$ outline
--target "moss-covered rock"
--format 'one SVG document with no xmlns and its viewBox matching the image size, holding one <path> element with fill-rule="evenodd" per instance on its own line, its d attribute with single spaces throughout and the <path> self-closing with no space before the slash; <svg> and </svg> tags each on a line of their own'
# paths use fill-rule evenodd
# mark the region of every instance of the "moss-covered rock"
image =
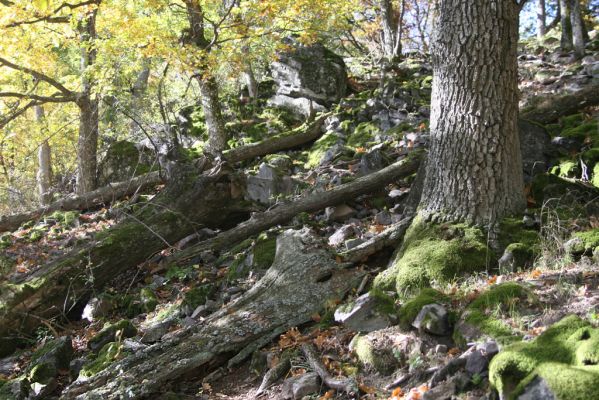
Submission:
<svg viewBox="0 0 599 400">
<path fill-rule="evenodd" d="M 88 347 L 94 351 L 99 349 L 108 343 L 118 340 L 135 336 L 137 334 L 137 330 L 133 324 L 128 319 L 123 319 L 113 324 L 111 323 L 106 323 L 100 332 L 99 332 L 92 338 L 88 342 Z"/>
<path fill-rule="evenodd" d="M 576 238 L 580 239 L 581 246 L 580 251 L 582 253 L 592 253 L 595 248 L 599 246 L 599 228 L 595 228 L 590 230 L 582 232 L 578 232 L 573 235 Z"/>
<path fill-rule="evenodd" d="M 599 329 L 593 327 L 587 322 L 576 316 L 569 316 L 551 327 L 533 341 L 516 343 L 506 347 L 492 361 L 490 367 L 490 381 L 493 386 L 508 399 L 515 399 L 534 378 L 539 377 L 544 380 L 559 400 L 586 400 L 599 398 Z"/>
<path fill-rule="evenodd" d="M 196 308 L 201 305 L 205 304 L 207 300 L 215 291 L 215 287 L 210 284 L 204 284 L 191 289 L 185 293 L 183 302 L 181 307 L 184 307 L 191 311 L 189 314 Z"/>
<path fill-rule="evenodd" d="M 482 229 L 464 224 L 430 224 L 417 217 L 412 223 L 405 236 L 403 245 L 393 258 L 389 268 L 375 278 L 374 287 L 384 290 L 396 290 L 399 295 L 411 292 L 419 288 L 430 286 L 431 282 L 446 283 L 458 277 L 466 274 L 484 270 L 495 263 L 495 256 L 486 243 L 486 236 Z"/>
<path fill-rule="evenodd" d="M 153 312 L 156 308 L 158 304 L 158 300 L 154 292 L 149 288 L 142 288 L 140 292 L 140 300 L 141 306 L 143 311 L 147 313 Z"/>
<path fill-rule="evenodd" d="M 450 298 L 437 290 L 430 288 L 424 288 L 419 293 L 419 294 L 405 302 L 401 307 L 399 311 L 399 316 L 400 326 L 405 329 L 409 328 L 422 308 L 427 305 L 435 303 L 446 303 Z"/>
<path fill-rule="evenodd" d="M 123 345 L 119 342 L 112 342 L 105 344 L 94 359 L 84 365 L 80 372 L 80 376 L 86 377 L 90 377 L 105 369 L 112 363 L 119 358 L 123 351 Z"/>
<path fill-rule="evenodd" d="M 510 268 L 512 271 L 516 269 L 523 268 L 531 266 L 536 258 L 540 253 L 540 238 L 539 234 L 536 230 L 526 228 L 521 219 L 513 218 L 504 218 L 499 225 L 499 243 L 502 249 L 505 249 L 503 258 L 499 260 L 500 267 L 503 267 L 502 260 L 507 254 L 510 258 Z"/>
<path fill-rule="evenodd" d="M 264 233 L 259 235 L 254 246 L 252 250 L 253 258 L 253 266 L 262 269 L 269 268 L 274 260 L 276 251 L 276 237 L 271 237 Z"/>
<path fill-rule="evenodd" d="M 545 206 L 565 213 L 564 217 L 569 217 L 569 215 L 574 213 L 577 217 L 581 211 L 591 216 L 599 211 L 599 203 L 595 201 L 599 196 L 599 190 L 595 187 L 577 182 L 561 178 L 552 174 L 539 174 L 534 177 L 531 187 L 531 194 L 535 203 L 539 206 Z"/>
<path fill-rule="evenodd" d="M 321 164 L 325 157 L 327 151 L 337 144 L 342 142 L 338 136 L 333 132 L 328 132 L 317 140 L 312 146 L 308 153 L 306 168 L 313 168 Z"/>
<path fill-rule="evenodd" d="M 460 345 L 477 340 L 483 337 L 490 337 L 501 342 L 506 343 L 516 340 L 520 337 L 519 332 L 503 321 L 504 317 L 512 318 L 517 317 L 528 308 L 536 304 L 536 299 L 530 290 L 523 286 L 512 282 L 508 282 L 491 287 L 468 305 L 454 331 L 454 341 Z"/>
<path fill-rule="evenodd" d="M 351 135 L 348 137 L 347 144 L 350 148 L 365 147 L 370 142 L 374 142 L 374 136 L 381 131 L 376 125 L 370 122 L 363 122 L 358 124 Z"/>
</svg>

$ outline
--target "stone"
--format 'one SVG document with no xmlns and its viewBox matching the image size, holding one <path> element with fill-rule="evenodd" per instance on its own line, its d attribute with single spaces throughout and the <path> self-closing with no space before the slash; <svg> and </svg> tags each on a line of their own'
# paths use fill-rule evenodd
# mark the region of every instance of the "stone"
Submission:
<svg viewBox="0 0 599 400">
<path fill-rule="evenodd" d="M 128 320 L 124 319 L 112 324 L 108 323 L 104 325 L 101 331 L 98 333 L 88 341 L 88 347 L 93 351 L 99 350 L 105 345 L 116 340 L 117 332 L 122 339 L 132 337 L 137 334 L 137 330 L 133 324 Z"/>
<path fill-rule="evenodd" d="M 278 195 L 287 195 L 294 192 L 296 185 L 292 179 L 288 176 L 284 175 L 283 171 L 266 163 L 263 163 L 259 166 L 257 175 L 248 176 L 246 183 L 246 196 L 248 200 L 255 201 L 260 203 L 269 205 L 274 203 Z"/>
<path fill-rule="evenodd" d="M 356 210 L 345 204 L 333 207 L 327 207 L 325 210 L 326 221 L 336 221 L 341 222 L 346 220 L 352 217 L 356 214 Z"/>
<path fill-rule="evenodd" d="M 383 168 L 385 163 L 382 154 L 380 150 L 373 150 L 362 155 L 358 168 L 358 174 L 362 176 L 370 174 L 379 170 Z"/>
<path fill-rule="evenodd" d="M 144 328 L 142 337 L 141 338 L 141 343 L 145 344 L 149 344 L 157 342 L 165 335 L 169 332 L 170 327 L 174 325 L 176 321 L 174 318 L 169 318 L 169 319 L 156 323 Z"/>
<path fill-rule="evenodd" d="M 378 213 L 375 216 L 374 220 L 375 224 L 384 225 L 388 225 L 392 224 L 392 219 L 391 214 L 387 211 L 382 211 Z"/>
<path fill-rule="evenodd" d="M 69 373 L 71 377 L 73 380 L 77 379 L 83 367 L 83 366 L 87 361 L 88 360 L 84 357 L 80 357 L 70 361 L 69 368 Z"/>
<path fill-rule="evenodd" d="M 392 324 L 391 318 L 388 314 L 380 312 L 377 308 L 379 301 L 368 293 L 367 293 L 355 299 L 355 302 L 341 306 L 335 311 L 334 316 L 335 321 L 343 324 L 351 330 L 359 332 L 369 332 L 388 327 Z"/>
<path fill-rule="evenodd" d="M 362 238 L 356 238 L 348 240 L 345 243 L 346 250 L 350 250 L 361 245 L 361 244 L 365 243 L 365 240 Z"/>
<path fill-rule="evenodd" d="M 517 400 L 556 400 L 556 396 L 543 378 L 539 377 L 535 377 L 529 384 L 525 386 L 523 393 L 517 397 Z"/>
<path fill-rule="evenodd" d="M 454 394 L 458 391 L 456 384 L 453 379 L 449 379 L 449 380 L 442 382 L 431 389 L 425 392 L 422 396 L 422 400 L 448 400 L 452 399 Z"/>
<path fill-rule="evenodd" d="M 534 78 L 537 82 L 542 84 L 544 85 L 548 85 L 555 82 L 559 79 L 560 74 L 560 70 L 546 69 L 541 69 L 536 73 Z"/>
<path fill-rule="evenodd" d="M 115 302 L 112 296 L 106 295 L 100 295 L 100 296 L 92 298 L 85 306 L 81 315 L 81 319 L 86 319 L 90 322 L 93 322 L 99 318 L 105 317 L 110 314 L 110 312 L 114 310 L 115 306 Z"/>
<path fill-rule="evenodd" d="M 518 121 L 520 143 L 524 175 L 527 182 L 531 180 L 533 176 L 543 173 L 547 170 L 550 157 L 549 151 L 551 144 L 551 138 L 547 131 L 541 126 L 537 124 L 522 120 Z"/>
<path fill-rule="evenodd" d="M 316 372 L 310 372 L 302 375 L 290 378 L 284 381 L 282 391 L 282 395 L 284 399 L 301 399 L 305 396 L 311 395 L 319 392 L 321 387 L 320 378 Z"/>
<path fill-rule="evenodd" d="M 427 304 L 420 311 L 412 324 L 412 326 L 420 331 L 424 330 L 424 331 L 434 335 L 443 336 L 451 334 L 451 332 L 447 310 L 442 305 L 436 304 Z"/>
<path fill-rule="evenodd" d="M 447 345 L 439 344 L 438 345 L 434 347 L 436 348 L 434 350 L 435 354 L 446 354 L 448 350 L 448 349 Z"/>
<path fill-rule="evenodd" d="M 574 237 L 565 242 L 563 246 L 565 251 L 569 254 L 573 254 L 575 255 L 582 254 L 584 251 L 584 247 L 585 249 L 584 243 L 582 239 L 578 237 Z"/>
<path fill-rule="evenodd" d="M 326 108 L 310 99 L 302 97 L 296 98 L 280 94 L 277 94 L 268 100 L 268 104 L 272 106 L 286 109 L 290 111 L 295 115 L 307 118 L 314 113 L 326 111 Z"/>
<path fill-rule="evenodd" d="M 303 116 L 309 114 L 310 107 L 315 110 L 319 107 L 327 106 L 338 101 L 345 96 L 347 88 L 347 73 L 343 58 L 332 52 L 319 43 L 304 45 L 290 38 L 287 44 L 291 45 L 291 50 L 278 54 L 277 60 L 271 64 L 271 70 L 272 76 L 277 86 L 276 95 L 268 101 L 272 104 L 277 104 Z M 293 99 L 300 99 L 299 103 Z"/>
<path fill-rule="evenodd" d="M 499 347 L 498 343 L 494 340 L 488 340 L 486 341 L 478 344 L 476 348 L 477 348 L 477 350 L 481 351 L 484 356 L 489 360 L 497 354 L 499 353 Z"/>
<path fill-rule="evenodd" d="M 480 375 L 487 370 L 489 362 L 487 358 L 483 354 L 481 350 L 475 350 L 467 357 L 465 371 L 472 376 L 476 374 Z"/>
<path fill-rule="evenodd" d="M 99 164 L 98 168 L 99 174 L 99 185 L 103 186 L 113 182 L 121 182 L 136 176 L 141 175 L 150 171 L 152 167 L 152 155 L 146 154 L 149 149 L 142 146 L 138 146 L 134 143 L 122 140 L 110 144 L 104 157 Z"/>
<path fill-rule="evenodd" d="M 335 231 L 335 233 L 329 237 L 328 242 L 330 246 L 338 246 L 342 244 L 350 237 L 356 233 L 354 226 L 350 224 L 346 224 L 341 227 Z"/>
</svg>

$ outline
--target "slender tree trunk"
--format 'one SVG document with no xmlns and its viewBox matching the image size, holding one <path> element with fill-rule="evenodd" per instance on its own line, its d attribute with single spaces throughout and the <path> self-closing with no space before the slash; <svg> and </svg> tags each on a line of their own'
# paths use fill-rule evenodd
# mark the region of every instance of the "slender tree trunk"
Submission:
<svg viewBox="0 0 599 400">
<path fill-rule="evenodd" d="M 211 76 L 197 78 L 200 87 L 201 101 L 209 137 L 207 148 L 208 153 L 215 155 L 222 153 L 227 147 L 227 135 L 225 129 L 218 93 L 218 86 L 216 80 Z"/>
<path fill-rule="evenodd" d="M 82 194 L 95 189 L 97 184 L 97 156 L 98 134 L 98 110 L 99 102 L 97 96 L 93 91 L 93 80 L 89 76 L 89 67 L 93 65 L 95 61 L 97 52 L 94 46 L 94 41 L 96 37 L 96 10 L 93 10 L 83 19 L 79 23 L 79 29 L 81 44 L 81 54 L 80 63 L 82 78 L 82 91 L 80 96 L 77 100 L 77 104 L 80 110 L 80 121 L 77 154 L 78 163 L 77 184 L 76 190 L 77 194 Z"/>
<path fill-rule="evenodd" d="M 561 49 L 565 51 L 571 50 L 573 45 L 572 35 L 572 31 L 570 13 L 570 0 L 559 0 L 560 13 L 561 23 Z"/>
<path fill-rule="evenodd" d="M 51 192 L 50 192 L 52 176 L 51 157 L 51 149 L 48 140 L 44 140 L 38 150 L 38 164 L 37 181 L 39 201 L 40 205 L 44 206 L 49 204 L 51 200 Z M 36 120 L 41 127 L 45 118 L 44 114 L 44 110 L 42 106 L 35 106 L 34 108 Z"/>
<path fill-rule="evenodd" d="M 572 0 L 571 6 L 572 6 L 570 17 L 571 19 L 572 33 L 573 45 L 576 57 L 580 58 L 584 57 L 585 51 L 585 46 L 583 28 L 583 24 L 580 1 L 578 0 Z"/>
<path fill-rule="evenodd" d="M 383 50 L 385 57 L 392 61 L 399 57 L 397 45 L 398 25 L 394 20 L 394 12 L 392 2 L 391 0 L 380 0 L 381 17 Z"/>
<path fill-rule="evenodd" d="M 480 224 L 487 224 L 507 215 L 521 211 L 525 205 L 517 120 L 518 116 L 518 96 L 517 77 L 518 5 L 512 0 L 493 0 L 473 2 L 469 0 L 440 0 L 432 41 L 433 81 L 430 125 L 431 141 L 427 175 L 419 212 L 436 220 L 459 220 Z"/>
<path fill-rule="evenodd" d="M 130 113 L 135 120 L 130 121 L 130 132 L 134 137 L 140 130 L 139 124 L 140 122 L 140 116 L 143 106 L 143 97 L 146 91 L 150 73 L 150 66 L 149 60 L 144 60 L 142 70 L 140 71 L 135 83 L 132 88 L 131 107 Z"/>
<path fill-rule="evenodd" d="M 536 23 L 537 29 L 537 38 L 540 43 L 543 40 L 546 33 L 546 15 L 545 0 L 537 0 L 537 10 L 536 17 L 537 25 Z"/>
</svg>

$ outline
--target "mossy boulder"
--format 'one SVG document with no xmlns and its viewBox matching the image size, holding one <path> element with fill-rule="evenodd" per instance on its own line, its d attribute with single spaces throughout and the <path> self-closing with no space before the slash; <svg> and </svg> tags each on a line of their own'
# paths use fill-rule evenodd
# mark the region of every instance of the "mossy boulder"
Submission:
<svg viewBox="0 0 599 400">
<path fill-rule="evenodd" d="M 537 300 L 529 289 L 521 285 L 511 282 L 492 286 L 479 296 L 467 306 L 454 330 L 454 341 L 459 345 L 464 345 L 469 342 L 479 340 L 484 337 L 489 337 L 503 343 L 508 343 L 519 339 L 520 333 L 503 320 L 518 318 L 523 314 L 527 314 L 531 308 L 536 308 Z"/>
<path fill-rule="evenodd" d="M 270 267 L 274 260 L 276 251 L 276 237 L 271 237 L 264 233 L 259 235 L 256 241 L 252 250 L 253 261 L 252 264 L 255 268 L 265 269 Z"/>
<path fill-rule="evenodd" d="M 149 161 L 150 156 L 139 150 L 135 143 L 124 140 L 113 142 L 110 146 L 109 146 L 104 157 L 99 166 L 99 184 L 104 185 L 113 182 L 120 182 L 135 176 L 141 175 L 151 171 L 153 166 Z"/>
<path fill-rule="evenodd" d="M 50 341 L 33 353 L 31 359 L 30 366 L 26 375 L 30 383 L 38 383 L 44 385 L 49 385 L 58 375 L 60 370 L 68 370 L 70 362 L 73 356 L 72 342 L 70 337 L 65 336 Z"/>
<path fill-rule="evenodd" d="M 80 372 L 80 376 L 86 377 L 90 377 L 105 369 L 112 363 L 119 358 L 119 357 L 123 352 L 123 347 L 122 343 L 118 342 L 112 342 L 105 344 L 94 359 L 84 365 Z"/>
<path fill-rule="evenodd" d="M 368 143 L 375 141 L 375 135 L 380 132 L 380 129 L 374 124 L 370 122 L 363 122 L 358 124 L 352 133 L 347 140 L 347 146 L 352 147 L 350 148 L 366 147 Z"/>
<path fill-rule="evenodd" d="M 54 222 L 59 224 L 63 227 L 70 227 L 74 226 L 79 222 L 79 218 L 80 214 L 78 211 L 56 211 L 43 219 L 48 223 Z"/>
<path fill-rule="evenodd" d="M 582 253 L 592 253 L 594 249 L 599 246 L 599 228 L 595 228 L 588 231 L 574 233 L 573 237 L 579 239 L 578 241 L 579 245 L 575 252 Z"/>
<path fill-rule="evenodd" d="M 499 244 L 501 248 L 505 249 L 502 257 L 499 261 L 500 268 L 504 267 L 509 263 L 510 271 L 531 266 L 536 258 L 540 253 L 540 238 L 539 234 L 536 230 L 526 228 L 521 219 L 513 218 L 505 218 L 500 222 L 499 237 Z"/>
<path fill-rule="evenodd" d="M 93 351 L 100 349 L 108 343 L 118 340 L 135 336 L 137 334 L 137 330 L 133 324 L 127 318 L 114 323 L 106 323 L 100 332 L 99 332 L 92 338 L 88 342 L 88 347 Z"/>
<path fill-rule="evenodd" d="M 216 289 L 213 284 L 204 284 L 193 288 L 186 292 L 181 306 L 184 313 L 189 315 L 199 306 L 205 304 L 209 297 L 213 295 Z"/>
<path fill-rule="evenodd" d="M 516 399 L 534 379 L 538 377 L 545 381 L 557 400 L 587 400 L 599 398 L 599 329 L 593 327 L 587 322 L 576 316 L 569 316 L 549 328 L 542 334 L 531 342 L 519 342 L 506 347 L 491 361 L 489 374 L 491 384 L 507 399 Z"/>
<path fill-rule="evenodd" d="M 343 141 L 339 137 L 335 132 L 327 132 L 313 144 L 311 148 L 308 153 L 307 160 L 305 167 L 308 168 L 313 168 L 318 166 L 326 160 L 330 156 L 327 152 L 333 151 L 333 147 L 337 145 L 342 146 Z"/>
<path fill-rule="evenodd" d="M 495 255 L 486 244 L 487 238 L 482 229 L 464 224 L 433 224 L 425 222 L 421 217 L 417 217 L 406 233 L 403 244 L 393 257 L 389 268 L 375 278 L 374 287 L 383 290 L 394 290 L 401 295 L 412 292 L 420 288 L 430 286 L 432 282 L 447 283 L 458 277 L 471 273 L 484 270 L 495 263 Z"/>
<path fill-rule="evenodd" d="M 540 174 L 534 177 L 531 187 L 531 195 L 535 203 L 539 206 L 544 206 L 562 210 L 569 214 L 578 211 L 591 215 L 599 213 L 599 204 L 596 200 L 599 196 L 599 189 L 593 186 L 570 180 L 561 178 L 553 174 Z"/>
<path fill-rule="evenodd" d="M 449 297 L 437 290 L 430 288 L 423 288 L 418 294 L 407 301 L 402 305 L 399 311 L 399 318 L 400 326 L 404 329 L 409 329 L 420 311 L 426 305 L 438 303 L 446 303 L 449 301 Z"/>
<path fill-rule="evenodd" d="M 141 306 L 143 311 L 147 313 L 153 312 L 156 308 L 158 304 L 158 300 L 154 292 L 149 288 L 142 288 L 140 292 L 140 300 Z"/>
</svg>

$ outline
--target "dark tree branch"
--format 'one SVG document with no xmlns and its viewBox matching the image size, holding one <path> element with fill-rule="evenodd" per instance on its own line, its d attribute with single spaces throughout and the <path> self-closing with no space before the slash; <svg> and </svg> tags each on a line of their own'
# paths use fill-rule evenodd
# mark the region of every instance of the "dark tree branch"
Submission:
<svg viewBox="0 0 599 400">
<path fill-rule="evenodd" d="M 47 103 L 58 103 L 71 102 L 76 100 L 76 96 L 72 95 L 68 96 L 57 95 L 49 96 L 43 96 L 32 94 L 23 93 L 15 92 L 0 92 L 0 98 L 9 97 L 13 98 L 26 99 L 36 100 L 38 104 Z"/>
<path fill-rule="evenodd" d="M 75 97 L 75 93 L 66 88 L 66 87 L 54 79 L 38 71 L 22 66 L 15 64 L 4 58 L 0 56 L 0 66 L 5 66 L 12 69 L 29 74 L 35 78 L 39 80 L 43 81 L 51 85 L 57 89 L 64 94 L 70 97 Z"/>
</svg>

